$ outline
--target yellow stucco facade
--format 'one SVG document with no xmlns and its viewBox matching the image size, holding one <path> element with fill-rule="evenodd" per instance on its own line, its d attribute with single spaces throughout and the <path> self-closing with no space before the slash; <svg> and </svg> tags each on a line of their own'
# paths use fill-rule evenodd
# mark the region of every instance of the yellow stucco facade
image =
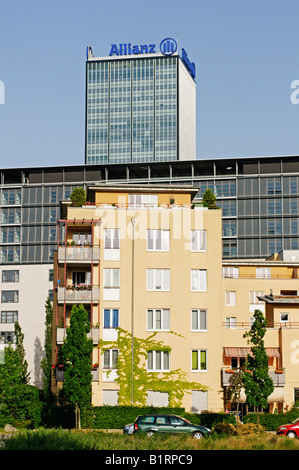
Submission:
<svg viewBox="0 0 299 470">
<path fill-rule="evenodd" d="M 298 283 L 296 263 L 285 263 L 274 260 L 252 262 L 222 263 L 221 211 L 191 205 L 196 190 L 185 187 L 95 187 L 89 189 L 89 204 L 83 207 L 67 207 L 67 217 L 59 223 L 59 245 L 55 260 L 54 324 L 53 363 L 57 361 L 59 346 L 63 342 L 72 304 L 83 303 L 88 311 L 94 337 L 93 364 L 96 364 L 92 386 L 94 405 L 117 404 L 120 392 L 117 382 L 117 357 L 123 352 L 115 347 L 104 353 L 101 341 L 116 341 L 119 327 L 138 338 L 145 339 L 155 333 L 155 339 L 171 349 L 169 353 L 150 351 L 144 362 L 145 371 L 157 373 L 161 380 L 171 371 L 178 369 L 186 373 L 187 380 L 204 385 L 208 389 L 202 392 L 199 385 L 183 396 L 182 405 L 189 411 L 222 411 L 231 407 L 224 403 L 220 390 L 227 385 L 228 375 L 226 371 L 238 366 L 245 350 L 236 349 L 249 347 L 242 335 L 250 329 L 250 322 L 255 308 L 260 308 L 272 323 L 267 330 L 266 345 L 270 350 L 269 365 L 274 375 L 276 370 L 284 368 L 284 373 L 273 377 L 278 380 L 270 407 L 272 411 L 290 406 L 294 401 L 294 391 L 299 380 L 296 370 L 296 326 L 286 326 L 284 311 L 296 319 L 295 306 L 291 312 L 287 305 L 279 308 L 257 298 L 271 292 L 275 294 L 297 292 Z M 146 404 L 167 405 L 167 394 L 148 389 Z"/>
</svg>

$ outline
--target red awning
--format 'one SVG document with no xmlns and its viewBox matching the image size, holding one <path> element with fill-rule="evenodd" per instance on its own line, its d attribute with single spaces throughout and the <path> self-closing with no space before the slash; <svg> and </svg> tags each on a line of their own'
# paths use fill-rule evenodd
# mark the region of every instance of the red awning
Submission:
<svg viewBox="0 0 299 470">
<path fill-rule="evenodd" d="M 224 347 L 224 355 L 227 357 L 245 357 L 252 352 L 250 347 Z M 266 352 L 269 357 L 280 357 L 280 355 L 279 348 L 266 348 Z"/>
</svg>

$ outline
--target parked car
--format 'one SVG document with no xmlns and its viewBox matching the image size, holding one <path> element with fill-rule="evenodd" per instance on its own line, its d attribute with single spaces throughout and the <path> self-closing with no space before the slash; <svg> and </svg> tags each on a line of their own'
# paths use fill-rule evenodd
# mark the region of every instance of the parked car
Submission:
<svg viewBox="0 0 299 470">
<path fill-rule="evenodd" d="M 143 432 L 150 436 L 156 433 L 166 433 L 177 434 L 181 433 L 193 435 L 194 438 L 199 439 L 210 434 L 212 430 L 200 425 L 194 425 L 189 421 L 178 416 L 170 415 L 141 415 L 143 416 L 138 416 L 134 423 L 127 424 L 123 430 L 124 433 L 131 434 Z"/>
<path fill-rule="evenodd" d="M 293 422 L 289 424 L 285 424 L 279 427 L 276 432 L 278 436 L 279 435 L 285 435 L 291 438 L 298 438 L 299 436 L 299 418 L 298 418 L 293 421 Z"/>
</svg>

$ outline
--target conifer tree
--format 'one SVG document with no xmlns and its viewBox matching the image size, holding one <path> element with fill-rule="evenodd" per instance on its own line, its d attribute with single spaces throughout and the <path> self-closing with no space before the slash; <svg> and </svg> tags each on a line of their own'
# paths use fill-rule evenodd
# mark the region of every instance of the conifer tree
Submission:
<svg viewBox="0 0 299 470">
<path fill-rule="evenodd" d="M 251 354 L 247 354 L 247 359 L 245 365 L 244 380 L 246 399 L 249 405 L 256 407 L 257 417 L 257 425 L 259 430 L 259 416 L 258 411 L 259 407 L 266 408 L 268 397 L 274 390 L 273 382 L 268 373 L 269 369 L 268 364 L 268 357 L 263 339 L 265 335 L 266 331 L 267 322 L 260 310 L 255 310 L 254 315 L 254 321 L 249 332 L 247 332 L 242 336 L 245 338 L 249 338 L 247 343 L 251 344 Z"/>
<path fill-rule="evenodd" d="M 83 306 L 74 305 L 71 312 L 70 325 L 66 332 L 66 338 L 62 347 L 62 354 L 65 368 L 63 390 L 69 402 L 75 406 L 76 424 L 76 428 L 81 429 L 81 410 L 88 407 L 91 402 L 91 386 L 92 376 L 91 371 L 92 361 L 91 357 L 93 348 L 93 344 L 92 339 L 88 338 L 87 334 L 90 330 L 90 324 L 87 320 L 87 313 Z"/>
</svg>

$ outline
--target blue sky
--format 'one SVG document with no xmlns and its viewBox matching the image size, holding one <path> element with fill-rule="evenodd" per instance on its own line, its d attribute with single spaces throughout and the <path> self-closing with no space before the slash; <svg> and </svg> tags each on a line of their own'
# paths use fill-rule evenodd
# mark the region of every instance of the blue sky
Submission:
<svg viewBox="0 0 299 470">
<path fill-rule="evenodd" d="M 165 37 L 178 38 L 180 50 L 182 46 L 196 65 L 197 97 L 197 159 L 299 154 L 299 105 L 291 102 L 291 83 L 299 78 L 299 0 L 253 0 L 249 1 L 237 0 L 172 0 L 142 2 L 135 0 L 105 2 L 98 0 L 53 0 L 49 2 L 33 0 L 9 0 L 0 6 L 0 80 L 5 86 L 5 104 L 0 104 L 0 164 L 2 168 L 84 164 L 85 100 L 85 52 L 87 44 L 91 45 L 96 56 L 107 56 L 112 43 L 158 43 Z"/>
</svg>

